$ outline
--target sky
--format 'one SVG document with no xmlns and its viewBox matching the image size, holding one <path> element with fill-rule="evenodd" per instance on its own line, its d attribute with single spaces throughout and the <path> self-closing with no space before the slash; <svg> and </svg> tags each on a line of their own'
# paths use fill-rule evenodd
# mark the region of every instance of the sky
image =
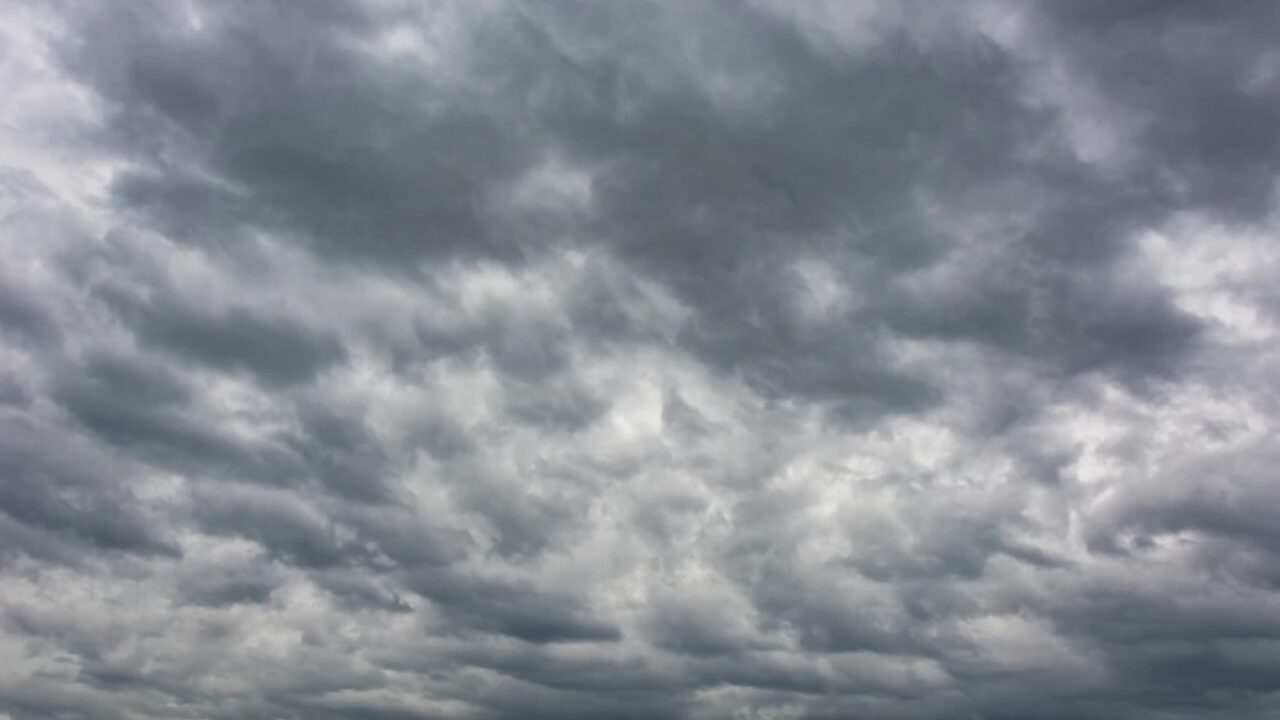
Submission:
<svg viewBox="0 0 1280 720">
<path fill-rule="evenodd" d="M 503 0 L 9 0 L 0 7 L 0 556 L 0 720 L 827 720 L 1264 720 L 1280 713 L 1280 2 L 1253 1 Z"/>
</svg>

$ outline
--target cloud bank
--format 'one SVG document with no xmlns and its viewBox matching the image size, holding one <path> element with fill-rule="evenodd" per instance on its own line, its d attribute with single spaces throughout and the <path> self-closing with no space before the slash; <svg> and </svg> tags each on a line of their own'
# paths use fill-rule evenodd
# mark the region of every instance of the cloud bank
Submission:
<svg viewBox="0 0 1280 720">
<path fill-rule="evenodd" d="M 538 2 L 19 1 L 0 12 L 0 443 L 0 718 L 423 720 L 437 718 L 1263 719 L 1280 712 L 1280 219 L 1280 5 L 1260 2 Z"/>
</svg>

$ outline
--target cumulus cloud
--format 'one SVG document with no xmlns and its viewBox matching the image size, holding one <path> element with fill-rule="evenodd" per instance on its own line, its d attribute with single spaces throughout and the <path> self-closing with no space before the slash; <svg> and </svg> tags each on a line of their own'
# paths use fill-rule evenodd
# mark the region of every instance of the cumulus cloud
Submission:
<svg viewBox="0 0 1280 720">
<path fill-rule="evenodd" d="M 0 244 L 0 718 L 13 718 L 1016 718 L 1268 718 L 1280 709 L 1280 485 L 1280 366 L 1276 180 L 1280 172 L 1280 12 L 1269 3 L 1067 2 L 562 3 L 345 1 L 140 3 L 22 0 L 0 11 Z"/>
</svg>

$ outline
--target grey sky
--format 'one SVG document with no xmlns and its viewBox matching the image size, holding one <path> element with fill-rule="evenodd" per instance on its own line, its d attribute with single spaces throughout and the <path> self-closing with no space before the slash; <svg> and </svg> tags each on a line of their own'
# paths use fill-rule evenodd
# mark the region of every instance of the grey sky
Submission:
<svg viewBox="0 0 1280 720">
<path fill-rule="evenodd" d="M 991 720 L 1270 718 L 1280 712 L 1280 227 L 1280 5 L 1261 1 L 667 2 L 148 1 L 16 0 L 0 12 L 0 720 L 580 718 Z"/>
</svg>

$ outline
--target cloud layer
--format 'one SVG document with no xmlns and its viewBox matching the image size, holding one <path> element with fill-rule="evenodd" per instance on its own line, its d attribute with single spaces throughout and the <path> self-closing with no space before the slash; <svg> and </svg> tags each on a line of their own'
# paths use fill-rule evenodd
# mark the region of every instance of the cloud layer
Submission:
<svg viewBox="0 0 1280 720">
<path fill-rule="evenodd" d="M 0 718 L 229 719 L 627 718 L 1152 719 L 1273 717 L 1280 709 L 1280 212 L 1280 6 L 1258 2 L 542 2 L 23 2 L 0 12 L 0 244 Z"/>
</svg>

